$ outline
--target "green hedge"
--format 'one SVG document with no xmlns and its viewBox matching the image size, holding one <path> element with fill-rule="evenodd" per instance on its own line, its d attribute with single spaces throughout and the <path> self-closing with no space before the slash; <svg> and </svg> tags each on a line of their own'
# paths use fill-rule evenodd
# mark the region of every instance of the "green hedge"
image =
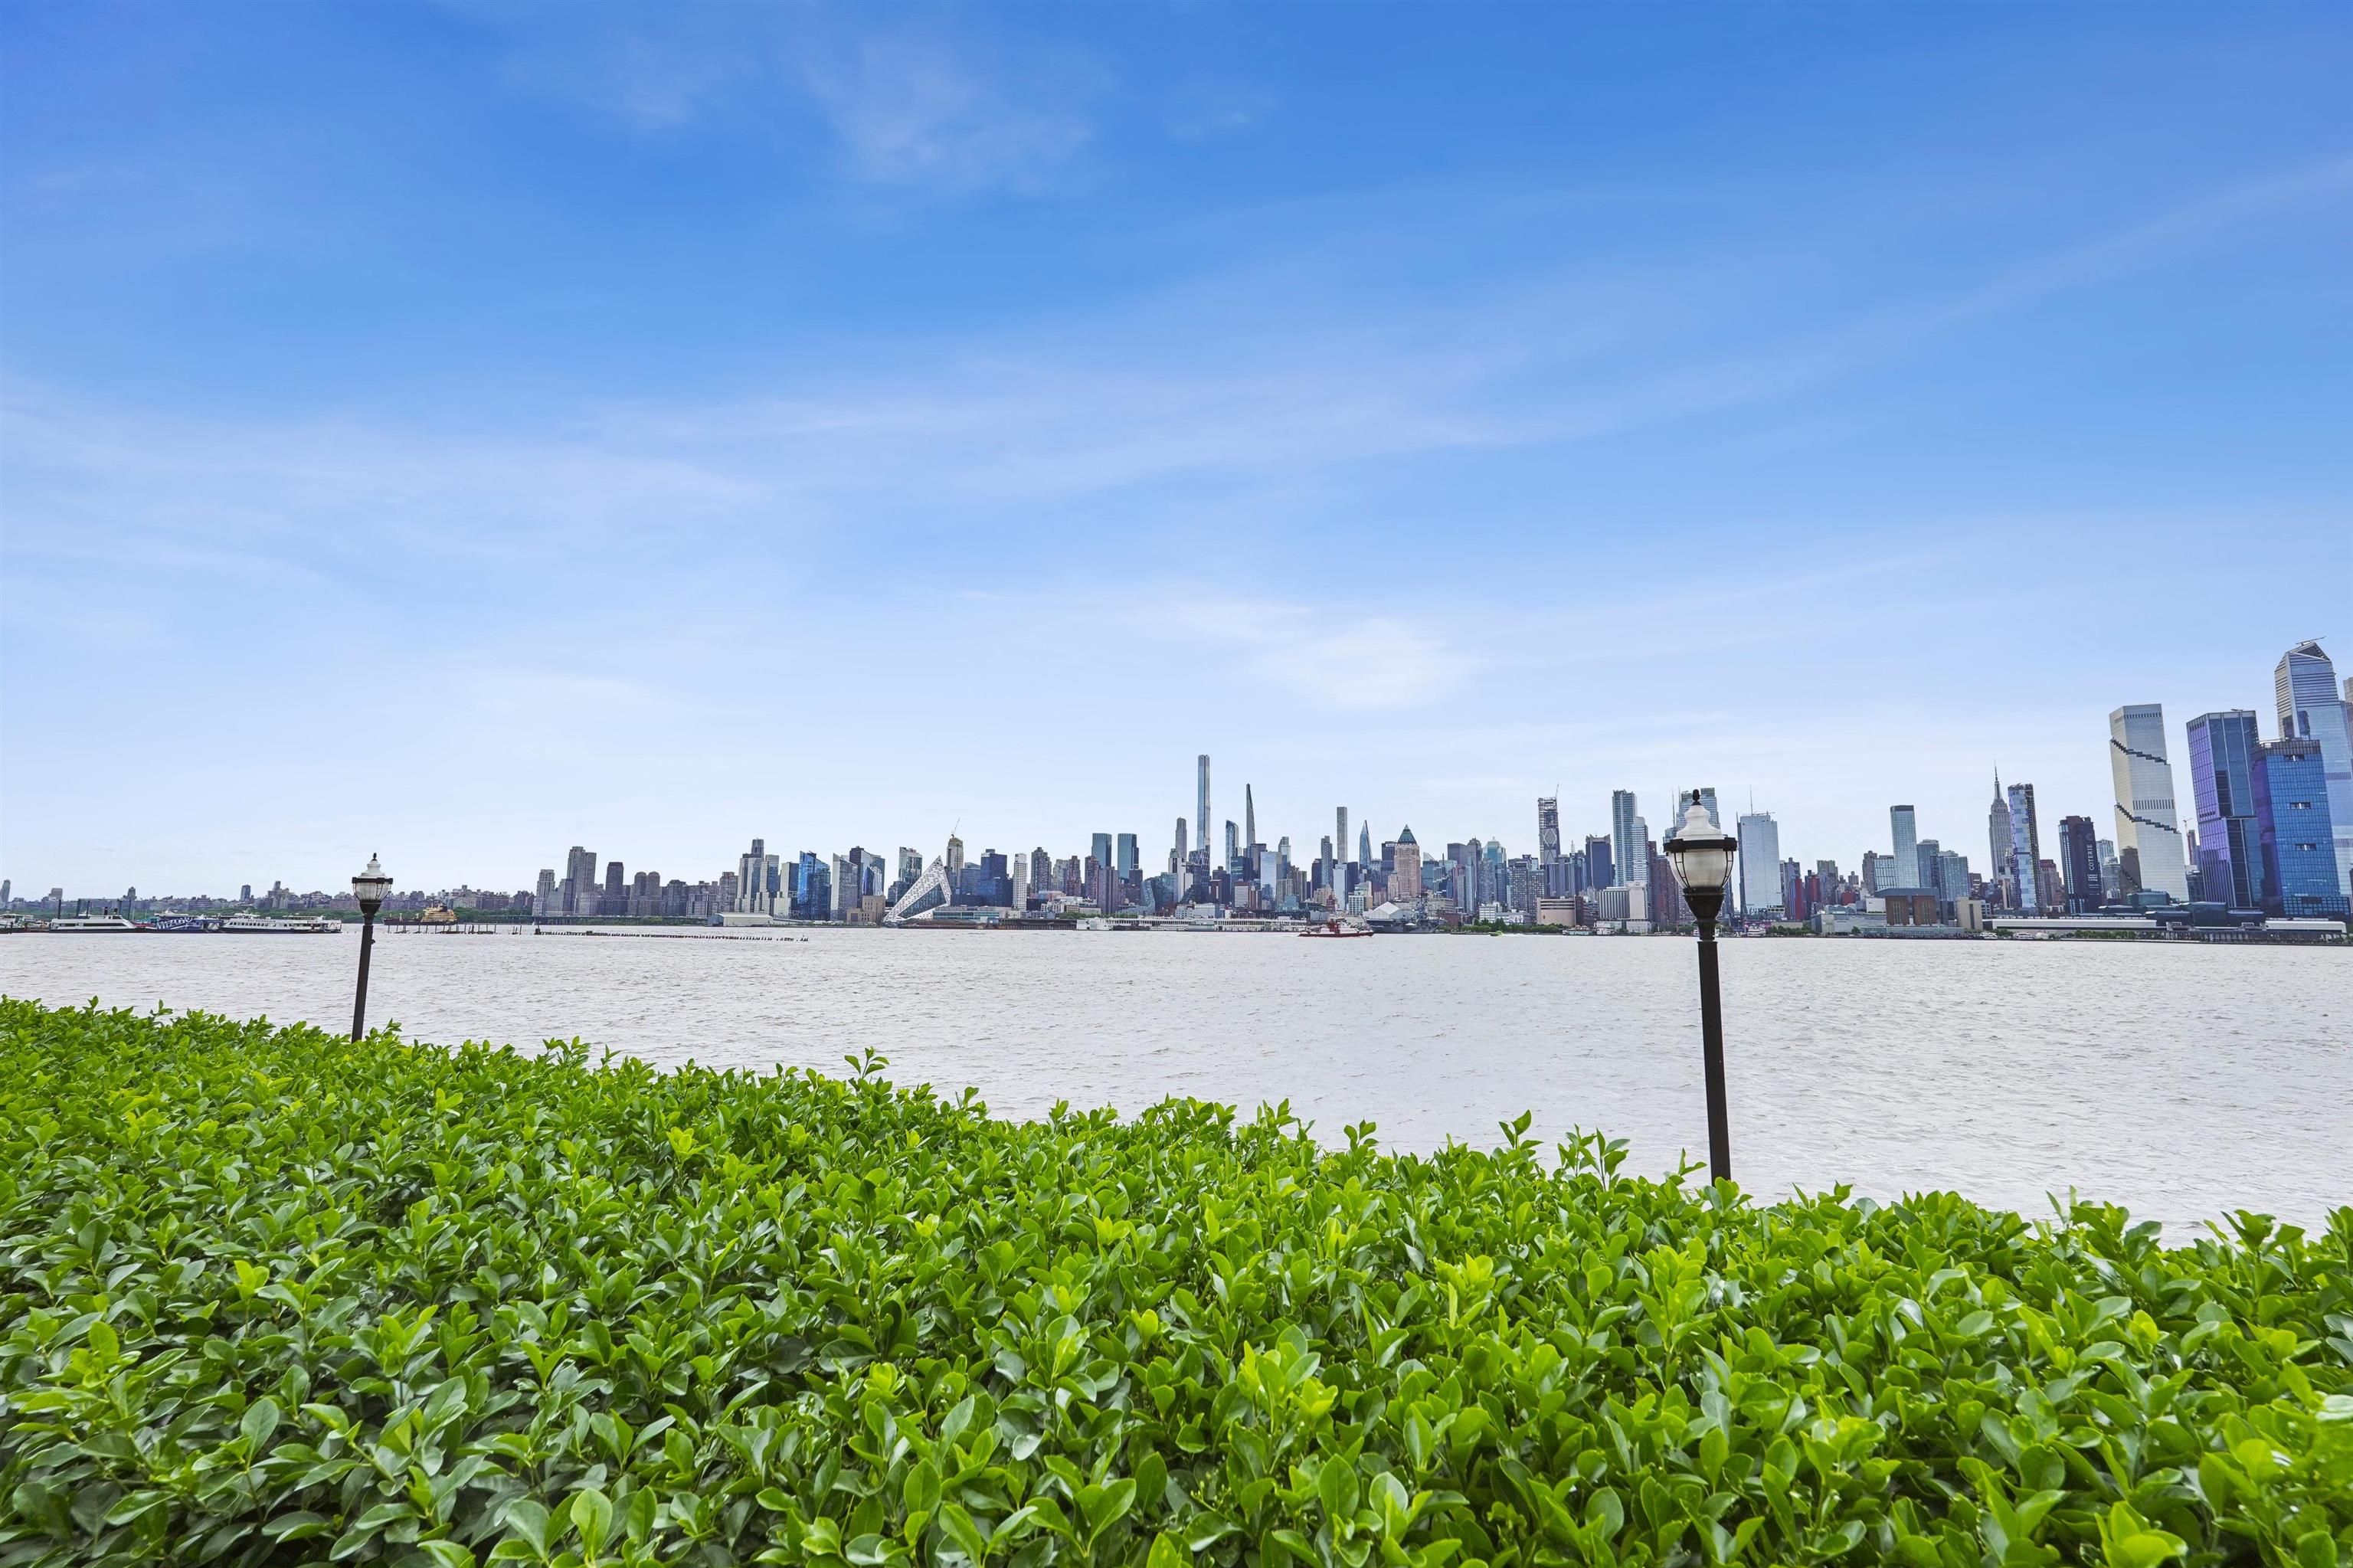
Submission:
<svg viewBox="0 0 2353 1568">
<path fill-rule="evenodd" d="M 1931 1564 L 2353 1562 L 2353 1208 L 2317 1236 L 2242 1214 L 2232 1236 L 2170 1250 L 2118 1210 L 2087 1205 L 2042 1227 L 1939 1193 L 1883 1207 L 1837 1192 L 1762 1208 L 1728 1192 L 1622 1176 L 1620 1147 L 1587 1136 L 1550 1158 L 1515 1124 L 1494 1152 L 1380 1153 L 1365 1126 L 1322 1148 L 1281 1107 L 1248 1120 L 1200 1102 L 994 1121 L 976 1100 L 889 1087 L 866 1056 L 848 1079 L 590 1065 L 583 1050 L 438 1049 L 204 1018 L 4 1003 L 0 1032 L 0 1563 L 560 1563 L 1446 1564 L 1888 1562 Z"/>
</svg>

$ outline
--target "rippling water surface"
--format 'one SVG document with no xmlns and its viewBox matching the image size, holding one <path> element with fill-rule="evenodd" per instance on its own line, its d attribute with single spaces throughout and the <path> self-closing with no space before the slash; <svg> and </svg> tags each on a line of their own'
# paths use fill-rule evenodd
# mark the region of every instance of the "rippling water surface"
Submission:
<svg viewBox="0 0 2353 1568">
<path fill-rule="evenodd" d="M 1325 942 L 1268 935 L 1137 933 L 716 932 L 675 928 L 650 935 L 388 935 L 375 948 L 371 1012 L 422 1040 L 532 1043 L 572 1035 L 658 1063 L 839 1070 L 843 1054 L 871 1047 L 890 1056 L 895 1081 L 977 1089 L 998 1114 L 1036 1116 L 1060 1100 L 1133 1111 L 1170 1094 L 1250 1105 L 1284 1100 L 1335 1140 L 1344 1124 L 1373 1120 L 1385 1145 L 1427 1150 L 1451 1139 L 1491 1142 L 1499 1121 L 1530 1109 L 1538 1136 L 1596 1126 L 1630 1141 L 1631 1168 L 1658 1172 L 1705 1144 L 1693 943 L 1673 938 L 1400 938 Z M 1738 940 L 1724 949 L 1736 1173 L 1754 1191 L 1849 1184 L 1875 1197 L 1940 1187 L 2034 1215 L 2068 1187 L 2182 1228 L 2244 1206 L 2311 1225 L 2353 1196 L 2353 954 L 2340 950 L 2077 943 Z M 0 938 L 0 989 L 12 995 L 347 1023 L 357 937 L 37 934 Z"/>
</svg>

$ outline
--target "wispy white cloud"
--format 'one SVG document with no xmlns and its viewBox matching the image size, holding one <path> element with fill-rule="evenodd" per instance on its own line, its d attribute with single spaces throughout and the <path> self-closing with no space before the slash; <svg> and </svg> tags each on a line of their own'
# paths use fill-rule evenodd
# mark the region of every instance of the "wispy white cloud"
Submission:
<svg viewBox="0 0 2353 1568">
<path fill-rule="evenodd" d="M 1391 616 L 1343 613 L 1329 606 L 1187 595 L 1182 588 L 1163 588 L 1150 597 L 1179 604 L 1176 620 L 1208 657 L 1229 662 L 1253 681 L 1320 708 L 1351 713 L 1423 706 L 1453 688 L 1473 669 L 1476 661 L 1451 646 L 1428 626 Z"/>
<path fill-rule="evenodd" d="M 1204 141 L 1249 130 L 1261 122 L 1275 110 L 1277 101 L 1272 93 L 1236 82 L 1194 82 L 1182 85 L 1169 95 L 1163 122 L 1169 135 L 1180 142 Z"/>
<path fill-rule="evenodd" d="M 904 27 L 804 43 L 794 48 L 798 75 L 839 140 L 852 175 L 891 186 L 927 186 L 960 192 L 992 187 L 1037 189 L 1089 142 L 1094 130 L 1088 110 L 1108 83 L 1101 69 L 1076 53 L 1046 54 L 1014 62 L 936 32 Z"/>
<path fill-rule="evenodd" d="M 830 161 L 850 179 L 873 185 L 956 194 L 989 189 L 1030 192 L 1047 187 L 1094 136 L 1094 108 L 1112 84 L 1107 69 L 1084 52 L 1063 47 L 993 45 L 942 17 L 901 10 L 634 5 L 546 12 L 537 7 L 478 6 L 468 11 L 509 40 L 508 81 L 522 90 L 582 103 L 641 132 L 670 133 L 710 124 L 758 127 L 786 143 L 802 122 L 822 126 L 836 154 Z"/>
</svg>

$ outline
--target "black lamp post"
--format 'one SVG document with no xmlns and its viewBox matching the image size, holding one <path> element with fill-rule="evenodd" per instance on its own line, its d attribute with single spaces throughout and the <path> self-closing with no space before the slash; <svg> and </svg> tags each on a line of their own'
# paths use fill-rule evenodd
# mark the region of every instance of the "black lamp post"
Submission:
<svg viewBox="0 0 2353 1568">
<path fill-rule="evenodd" d="M 1729 1139 L 1717 948 L 1715 931 L 1738 843 L 1710 821 L 1699 790 L 1691 792 L 1683 821 L 1663 846 L 1699 927 L 1699 972 L 1712 1181 L 1730 1181 Z"/>
<path fill-rule="evenodd" d="M 364 870 L 353 878 L 353 890 L 364 916 L 352 1033 L 354 1042 L 364 1037 L 369 967 L 375 919 L 393 880 L 380 869 L 376 856 L 373 854 Z"/>
</svg>

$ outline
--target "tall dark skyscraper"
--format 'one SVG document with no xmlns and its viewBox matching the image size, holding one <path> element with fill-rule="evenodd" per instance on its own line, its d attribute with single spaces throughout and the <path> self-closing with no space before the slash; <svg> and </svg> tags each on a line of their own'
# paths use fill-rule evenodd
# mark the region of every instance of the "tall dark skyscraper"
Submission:
<svg viewBox="0 0 2353 1568">
<path fill-rule="evenodd" d="M 1245 789 L 1245 811 L 1243 842 L 1248 847 L 1254 849 L 1261 842 L 1256 832 L 1253 791 L 1251 786 L 1246 783 Z"/>
<path fill-rule="evenodd" d="M 2089 817 L 2073 814 L 2061 819 L 2061 867 L 2068 913 L 2081 914 L 2098 910 L 2104 899 L 2096 829 Z"/>
</svg>

